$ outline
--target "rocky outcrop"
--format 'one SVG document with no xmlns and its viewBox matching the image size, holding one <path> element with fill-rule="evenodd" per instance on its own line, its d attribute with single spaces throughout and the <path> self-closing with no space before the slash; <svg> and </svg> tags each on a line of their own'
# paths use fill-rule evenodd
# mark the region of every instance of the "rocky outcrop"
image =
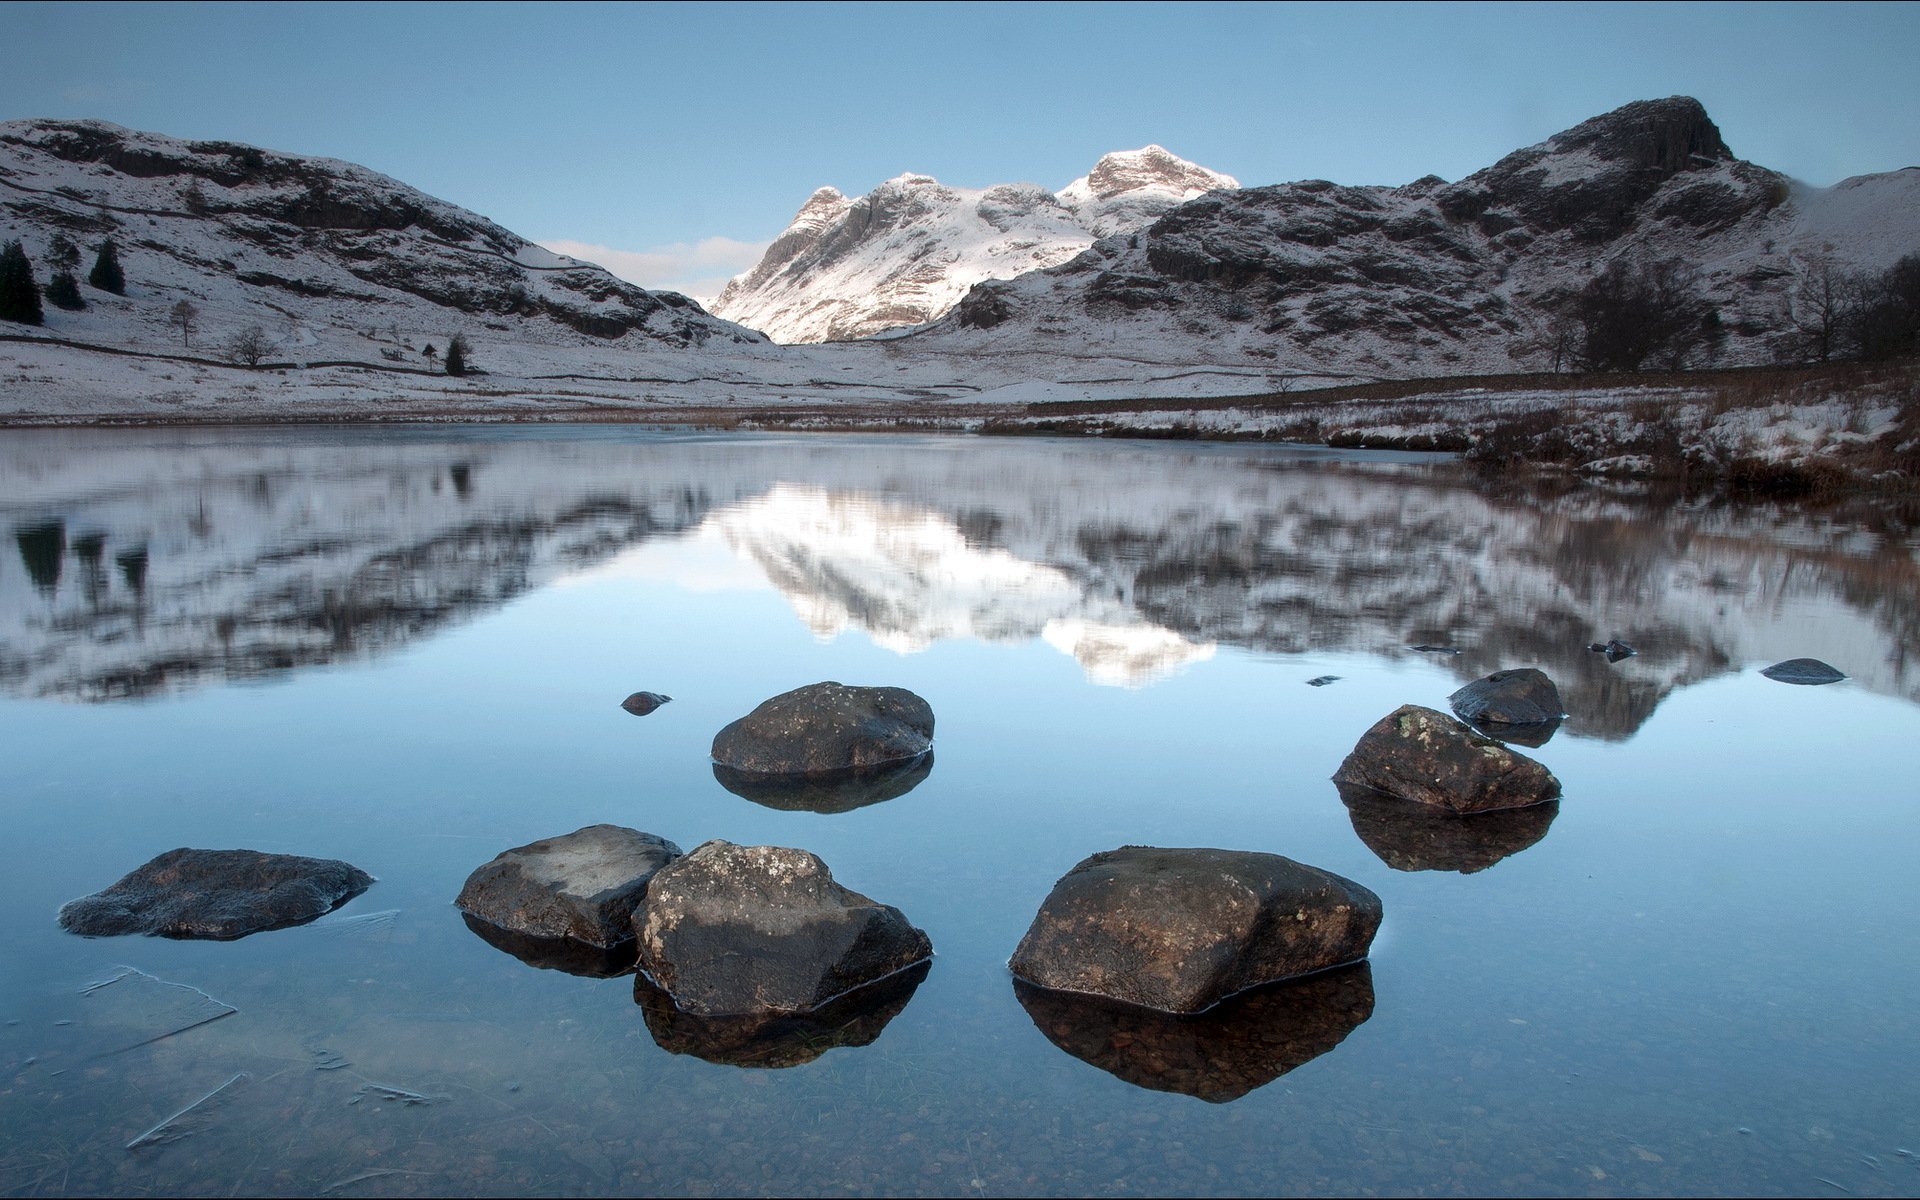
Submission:
<svg viewBox="0 0 1920 1200">
<path fill-rule="evenodd" d="M 1448 715 L 1416 705 L 1404 705 L 1369 728 L 1333 775 L 1337 783 L 1361 786 L 1418 803 L 1462 814 L 1528 806 L 1550 800 L 1560 795 L 1560 784 L 1544 766 L 1475 731 Z"/>
<path fill-rule="evenodd" d="M 1808 658 L 1797 658 L 1777 663 L 1761 671 L 1762 675 L 1779 682 L 1800 685 L 1822 685 L 1842 681 L 1848 677 L 1842 672 L 1821 660 Z"/>
<path fill-rule="evenodd" d="M 543 839 L 503 852 L 470 874 L 455 903 L 461 911 L 511 932 L 535 939 L 566 940 L 607 949 L 632 940 L 634 915 L 657 872 L 682 855 L 679 846 L 655 835 L 611 824 L 595 824 L 566 835 Z"/>
<path fill-rule="evenodd" d="M 806 1012 L 927 960 L 933 951 L 926 933 L 911 925 L 900 911 L 839 885 L 821 859 L 803 850 L 768 846 L 740 846 L 720 840 L 706 842 L 655 875 L 646 906 L 636 921 L 641 969 L 684 1011 L 706 1017 Z"/>
<path fill-rule="evenodd" d="M 1448 698 L 1454 713 L 1463 720 L 1479 725 L 1537 725 L 1561 721 L 1566 714 L 1558 689 L 1550 677 L 1537 668 L 1519 668 L 1494 672 L 1455 691 Z"/>
<path fill-rule="evenodd" d="M 642 974 L 635 977 L 635 998 L 651 1035 L 662 1049 L 725 1065 L 755 1068 L 786 1068 L 813 1061 L 831 1049 L 866 1046 L 876 1040 L 890 1021 L 902 1011 L 930 970 L 931 962 L 923 961 L 872 984 L 864 986 L 806 1012 L 777 1011 L 739 1015 L 708 1016 L 687 1011 L 676 1004 L 673 997 Z"/>
<path fill-rule="evenodd" d="M 1042 1034 L 1064 1051 L 1137 1087 L 1190 1095 L 1213 1104 L 1230 1102 L 1331 1051 L 1372 1015 L 1375 1001 L 1370 965 L 1363 963 L 1243 992 L 1198 1015 L 1177 1015 L 1089 996 L 1036 987 L 1016 977 L 1014 994 Z"/>
<path fill-rule="evenodd" d="M 862 771 L 918 758 L 930 750 L 934 726 L 933 712 L 925 700 L 903 688 L 850 686 L 829 681 L 803 686 L 765 701 L 749 714 L 727 725 L 715 736 L 711 751 L 715 762 L 734 771 L 766 776 L 785 776 Z"/>
<path fill-rule="evenodd" d="M 1246 851 L 1130 846 L 1089 856 L 1056 882 L 1008 964 L 1015 976 L 1047 989 L 1089 994 L 1164 1012 L 1196 1014 L 1246 989 L 1363 960 L 1383 914 L 1378 896 L 1354 881 L 1277 855 Z"/>
<path fill-rule="evenodd" d="M 254 933 L 308 923 L 371 887 L 374 877 L 344 861 L 246 850 L 207 850 L 180 848 L 155 857 L 101 892 L 68 902 L 58 913 L 59 924 L 69 932 L 90 937 L 136 934 L 187 939 L 233 940 Z"/>
</svg>

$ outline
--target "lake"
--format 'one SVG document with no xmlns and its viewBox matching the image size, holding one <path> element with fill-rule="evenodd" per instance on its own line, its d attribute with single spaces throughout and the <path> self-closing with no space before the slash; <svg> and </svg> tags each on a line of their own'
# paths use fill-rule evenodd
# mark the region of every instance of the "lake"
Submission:
<svg viewBox="0 0 1920 1200">
<path fill-rule="evenodd" d="M 623 428 L 401 429 L 0 431 L 0 703 L 9 863 L 0 876 L 0 1191 L 10 1195 L 1087 1194 L 1920 1195 L 1920 945 L 1920 538 L 1912 505 L 1805 509 L 1475 477 L 1432 457 L 1246 446 L 976 438 L 705 436 Z M 631 974 L 604 978 L 532 965 L 476 936 L 451 903 L 469 873 L 503 849 L 607 821 L 694 846 L 711 838 L 810 849 L 848 886 L 900 909 L 933 940 L 932 967 L 873 1004 L 750 1053 L 677 1016 Z M 1240 998 L 1196 1021 L 1167 1020 L 1017 987 L 1005 963 L 1053 882 L 1084 856 L 1127 844 L 1268 850 L 1350 877 L 1380 894 L 1386 918 L 1368 965 Z M 1424 826 L 1343 797 L 1328 778 L 1367 727 L 1404 702 L 1440 708 L 1467 681 L 1520 665 L 1552 675 L 1571 715 L 1535 755 L 1562 780 L 1562 800 L 1481 824 Z M 721 787 L 708 756 L 714 732 L 773 694 L 822 679 L 912 688 L 937 715 L 934 767 L 904 794 L 835 812 L 756 801 Z M 71 937 L 54 924 L 57 908 L 178 845 L 341 857 L 379 882 L 319 922 L 226 942 Z M 1759 670 L 1794 656 L 1824 659 L 1850 678 L 1825 687 L 1778 684 Z M 644 718 L 618 707 L 638 689 L 674 697 Z M 1639 651 L 1616 662 L 1587 648 L 1614 638 Z"/>
</svg>

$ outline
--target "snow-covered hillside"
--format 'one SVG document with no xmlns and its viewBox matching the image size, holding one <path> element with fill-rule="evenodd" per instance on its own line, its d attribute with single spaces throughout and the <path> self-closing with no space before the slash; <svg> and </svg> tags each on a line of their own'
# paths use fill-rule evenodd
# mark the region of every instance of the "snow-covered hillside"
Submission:
<svg viewBox="0 0 1920 1200">
<path fill-rule="evenodd" d="M 1796 281 L 1815 258 L 1845 269 L 1884 269 L 1901 255 L 1920 251 L 1920 168 L 1856 178 L 1826 189 L 1809 188 L 1734 156 L 1698 101 L 1677 97 L 1631 104 L 1522 150 L 1453 185 L 1431 176 L 1400 187 L 1347 187 L 1319 180 L 1214 193 L 1171 210 L 1139 233 L 1106 238 L 1060 267 L 976 286 L 946 318 L 911 337 L 929 351 L 991 346 L 998 353 L 1123 343 L 1153 357 L 1185 355 L 1216 364 L 1262 362 L 1304 372 L 1426 376 L 1552 369 L 1554 356 L 1553 299 L 1584 284 L 1611 262 L 1677 259 L 1696 268 L 1724 333 L 1714 352 L 1719 363 L 1767 362 L 1780 358 Z"/>
<path fill-rule="evenodd" d="M 1006 184 L 981 190 L 949 187 L 926 175 L 905 174 L 883 183 L 864 196 L 849 199 L 830 186 L 817 190 L 753 269 L 731 281 L 712 306 L 716 314 L 760 330 L 782 344 L 847 340 L 930 321 L 948 311 L 972 285 L 988 279 L 1005 279 L 1068 261 L 1102 236 L 1137 230 L 1182 202 L 1213 191 L 1238 187 L 1237 181 L 1153 147 L 1105 155 L 1089 173 L 1055 194 L 1032 184 Z"/>
</svg>

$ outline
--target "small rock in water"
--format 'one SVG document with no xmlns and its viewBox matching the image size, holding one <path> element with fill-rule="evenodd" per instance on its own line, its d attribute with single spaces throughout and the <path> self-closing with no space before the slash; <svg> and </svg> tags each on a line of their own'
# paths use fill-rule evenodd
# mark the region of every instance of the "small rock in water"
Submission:
<svg viewBox="0 0 1920 1200">
<path fill-rule="evenodd" d="M 1778 663 L 1762 670 L 1760 674 L 1779 682 L 1800 685 L 1824 685 L 1845 680 L 1848 676 L 1821 660 L 1806 658 L 1797 658 Z"/>
<path fill-rule="evenodd" d="M 1617 662 L 1627 657 L 1634 656 L 1637 652 L 1635 648 L 1617 639 L 1612 639 L 1604 643 L 1591 643 L 1588 647 L 1588 651 L 1605 654 L 1609 662 Z"/>
<path fill-rule="evenodd" d="M 1461 814 L 1522 807 L 1553 799 L 1560 794 L 1560 784 L 1543 765 L 1473 731 L 1452 717 L 1417 705 L 1404 705 L 1370 727 L 1343 762 L 1333 779 Z"/>
<path fill-rule="evenodd" d="M 1456 647 L 1443 645 L 1427 644 L 1417 644 L 1410 647 L 1413 651 L 1425 653 L 1448 654 L 1459 654 L 1460 650 Z"/>
<path fill-rule="evenodd" d="M 503 852 L 471 873 L 454 904 L 463 912 L 502 929 L 531 938 L 566 939 L 605 949 L 631 941 L 633 916 L 656 872 L 680 856 L 680 847 L 660 836 L 610 824 L 595 824 L 565 835 L 547 838 Z"/>
<path fill-rule="evenodd" d="M 736 770 L 767 774 L 804 774 L 873 768 L 883 764 L 917 758 L 931 747 L 934 725 L 933 711 L 924 699 L 902 688 L 853 686 L 827 681 L 798 688 L 765 701 L 748 714 L 724 727 L 713 740 L 712 760 Z"/>
<path fill-rule="evenodd" d="M 202 850 L 183 848 L 164 853 L 124 876 L 104 891 L 69 902 L 59 911 L 58 922 L 69 932 L 90 937 L 136 934 L 225 940 L 310 922 L 365 891 L 375 879 L 344 861 L 243 850 Z"/>
<path fill-rule="evenodd" d="M 1560 695 L 1551 678 L 1535 667 L 1497 671 L 1457 690 L 1448 697 L 1453 712 L 1463 720 L 1480 723 L 1532 725 L 1559 721 L 1566 715 Z"/>
<path fill-rule="evenodd" d="M 1308 686 L 1318 687 L 1322 687 L 1337 681 L 1342 677 L 1334 675 L 1324 675 L 1306 681 Z"/>
<path fill-rule="evenodd" d="M 647 691 L 640 691 L 632 694 L 622 701 L 621 708 L 636 716 L 648 715 L 664 704 L 670 702 L 672 698 L 663 694 Z"/>
</svg>

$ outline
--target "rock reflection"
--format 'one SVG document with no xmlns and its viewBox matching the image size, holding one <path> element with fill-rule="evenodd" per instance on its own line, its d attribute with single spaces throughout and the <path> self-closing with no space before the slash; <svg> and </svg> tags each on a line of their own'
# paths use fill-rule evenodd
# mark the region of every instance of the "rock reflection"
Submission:
<svg viewBox="0 0 1920 1200">
<path fill-rule="evenodd" d="M 1466 722 L 1478 733 L 1506 744 L 1538 748 L 1547 744 L 1562 725 L 1562 721 L 1519 723 L 1509 723 L 1486 721 L 1470 721 Z"/>
<path fill-rule="evenodd" d="M 1365 962 L 1300 979 L 1269 985 L 1242 993 L 1197 1016 L 1178 1016 L 1075 993 L 1052 991 L 1014 978 L 1015 994 L 1040 1032 L 1062 1050 L 1138 1087 L 1190 1095 L 1211 1103 L 1228 1103 L 1331 1051 L 1373 1014 L 1375 999 L 1370 966 Z"/>
<path fill-rule="evenodd" d="M 914 758 L 871 768 L 808 775 L 772 774 L 744 771 L 715 762 L 712 768 L 716 780 L 730 792 L 768 808 L 786 811 L 806 811 L 824 814 L 841 813 L 895 799 L 913 790 L 932 772 L 934 753 L 930 750 Z"/>
<path fill-rule="evenodd" d="M 849 993 L 809 1012 L 720 1016 L 695 1015 L 677 1007 L 670 996 L 641 973 L 635 977 L 635 1003 L 642 1008 L 644 1021 L 657 1044 L 671 1053 L 689 1055 L 717 1064 L 755 1068 L 783 1068 L 807 1064 L 833 1048 L 865 1046 L 876 1040 L 890 1021 L 902 1011 L 930 970 L 932 960 L 924 960 L 910 968 Z"/>
<path fill-rule="evenodd" d="M 1342 783 L 1336 784 L 1357 836 L 1387 865 L 1400 871 L 1451 871 L 1465 874 L 1481 871 L 1543 839 L 1560 808 L 1557 800 L 1523 807 L 1465 815 L 1400 799 L 1363 787 Z"/>
<path fill-rule="evenodd" d="M 637 959 L 637 943 L 632 940 L 610 948 L 595 946 L 569 938 L 537 938 L 498 926 L 462 911 L 461 916 L 470 931 L 491 946 L 512 956 L 532 967 L 592 978 L 612 978 L 633 972 Z"/>
</svg>

